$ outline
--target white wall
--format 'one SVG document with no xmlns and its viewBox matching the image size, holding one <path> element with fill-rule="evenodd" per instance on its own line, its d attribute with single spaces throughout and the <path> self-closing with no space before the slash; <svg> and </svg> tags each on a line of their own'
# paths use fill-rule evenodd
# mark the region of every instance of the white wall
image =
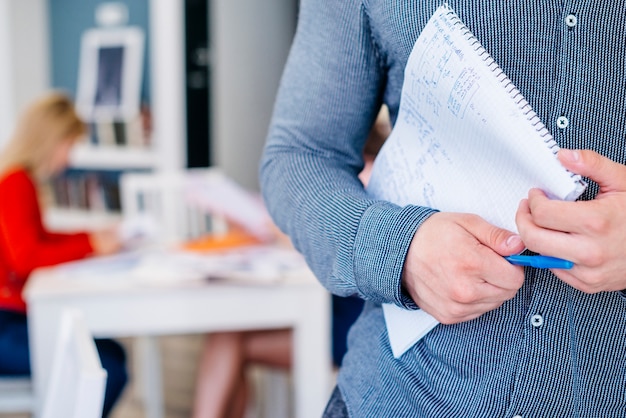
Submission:
<svg viewBox="0 0 626 418">
<path fill-rule="evenodd" d="M 14 111 L 13 101 L 14 101 L 12 85 L 12 69 L 11 24 L 10 20 L 11 16 L 11 8 L 8 0 L 0 0 L 0 149 L 5 142 L 7 137 L 10 133 L 13 125 Z"/>
<path fill-rule="evenodd" d="M 48 40 L 49 36 L 47 0 L 11 0 L 13 4 L 13 39 L 15 47 L 13 56 L 14 60 L 15 102 L 18 110 L 22 108 L 35 98 L 44 92 L 50 85 L 49 45 Z"/>
<path fill-rule="evenodd" d="M 212 0 L 210 14 L 212 69 L 212 104 L 213 108 L 212 129 L 212 153 L 215 163 L 240 184 L 254 190 L 258 189 L 258 163 L 265 140 L 278 84 L 294 33 L 297 1 L 293 0 Z"/>
<path fill-rule="evenodd" d="M 48 19 L 47 0 L 0 0 L 0 147 L 4 143 L 12 131 L 17 116 L 24 106 L 48 88 L 49 84 L 48 25 Z"/>
</svg>

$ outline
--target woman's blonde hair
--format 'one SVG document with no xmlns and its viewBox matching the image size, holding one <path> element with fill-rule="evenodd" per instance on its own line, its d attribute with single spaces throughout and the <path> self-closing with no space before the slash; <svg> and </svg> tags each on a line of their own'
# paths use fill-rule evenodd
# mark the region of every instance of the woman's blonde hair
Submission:
<svg viewBox="0 0 626 418">
<path fill-rule="evenodd" d="M 51 92 L 40 98 L 30 105 L 23 113 L 18 121 L 14 134 L 0 154 L 0 177 L 7 171 L 14 168 L 24 168 L 37 178 L 45 174 L 41 172 L 47 160 L 51 158 L 58 146 L 66 141 L 75 141 L 82 137 L 87 131 L 86 125 L 77 114 L 73 103 L 68 96 L 60 92 Z"/>
</svg>

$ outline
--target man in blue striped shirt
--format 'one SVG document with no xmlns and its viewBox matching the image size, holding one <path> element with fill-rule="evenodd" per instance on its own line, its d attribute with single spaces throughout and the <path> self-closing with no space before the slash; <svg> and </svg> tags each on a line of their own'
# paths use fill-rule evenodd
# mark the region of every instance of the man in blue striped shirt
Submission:
<svg viewBox="0 0 626 418">
<path fill-rule="evenodd" d="M 442 1 L 336 0 L 302 0 L 297 32 L 281 84 L 261 168 L 262 189 L 273 218 L 292 239 L 324 286 L 338 295 L 357 294 L 368 302 L 350 334 L 346 354 L 327 416 L 376 417 L 626 417 L 626 300 L 619 290 L 626 289 L 626 125 L 626 6 L 623 2 L 509 0 L 493 1 L 463 0 L 448 2 L 530 103 L 563 149 L 558 157 L 567 168 L 586 177 L 590 185 L 578 202 L 555 202 L 533 189 L 516 214 L 519 236 L 495 227 L 472 215 L 437 212 L 428 207 L 395 205 L 369 198 L 356 176 L 363 166 L 361 149 L 382 102 L 388 105 L 392 121 L 397 117 L 405 65 L 417 36 Z M 396 360 L 391 353 L 381 307 L 384 302 L 427 311 L 442 323 Z M 520 251 L 525 246 L 534 251 L 575 261 L 572 270 L 541 270 L 510 265 L 500 256 Z"/>
</svg>

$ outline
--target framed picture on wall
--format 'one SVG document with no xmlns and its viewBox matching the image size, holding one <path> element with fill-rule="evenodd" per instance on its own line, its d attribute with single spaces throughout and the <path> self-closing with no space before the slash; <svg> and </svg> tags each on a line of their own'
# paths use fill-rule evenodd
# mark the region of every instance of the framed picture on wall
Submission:
<svg viewBox="0 0 626 418">
<path fill-rule="evenodd" d="M 76 105 L 82 117 L 91 122 L 125 121 L 135 117 L 140 111 L 141 84 L 144 47 L 144 35 L 142 29 L 135 27 L 92 29 L 85 32 L 82 38 Z"/>
</svg>

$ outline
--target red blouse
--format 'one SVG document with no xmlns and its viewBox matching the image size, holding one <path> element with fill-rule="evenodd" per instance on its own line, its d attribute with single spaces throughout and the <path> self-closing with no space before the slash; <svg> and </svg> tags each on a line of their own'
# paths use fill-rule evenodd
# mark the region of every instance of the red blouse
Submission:
<svg viewBox="0 0 626 418">
<path fill-rule="evenodd" d="M 5 174 L 0 180 L 0 309 L 26 312 L 26 306 L 21 294 L 29 274 L 36 268 L 53 265 L 83 258 L 92 253 L 93 249 L 86 233 L 62 234 L 50 233 L 43 226 L 35 184 L 27 172 L 21 168 Z"/>
</svg>

